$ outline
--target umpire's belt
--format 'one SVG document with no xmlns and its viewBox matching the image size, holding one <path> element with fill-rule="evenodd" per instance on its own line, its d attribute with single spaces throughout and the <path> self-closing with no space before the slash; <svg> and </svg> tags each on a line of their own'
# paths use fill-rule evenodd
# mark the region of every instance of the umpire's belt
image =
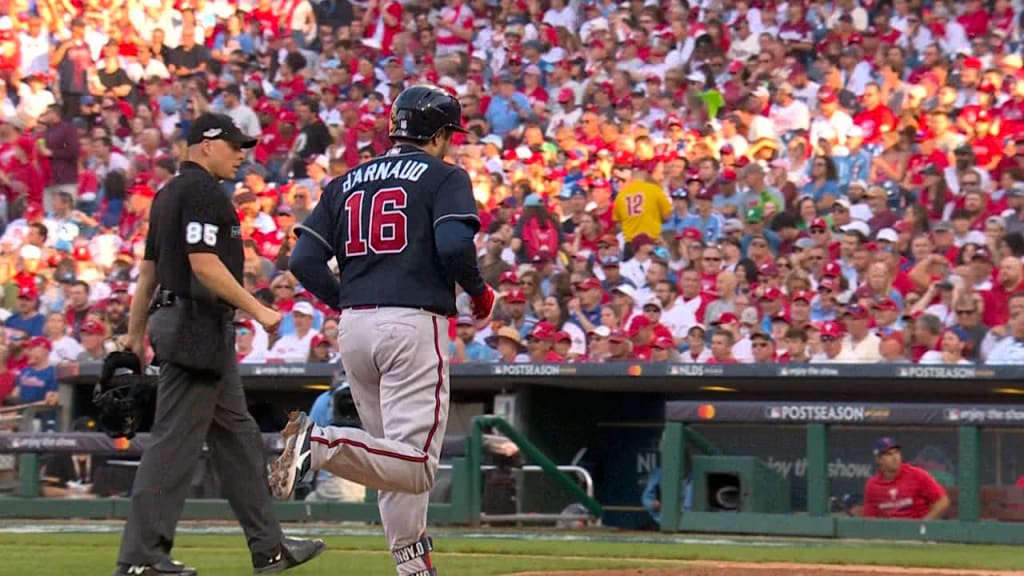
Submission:
<svg viewBox="0 0 1024 576">
<path fill-rule="evenodd" d="M 171 307 L 177 305 L 182 305 L 187 306 L 195 310 L 200 310 L 214 316 L 227 316 L 233 314 L 233 310 L 229 307 L 219 303 L 195 300 L 179 296 L 170 290 L 158 290 L 155 295 L 151 304 L 150 312 L 163 308 Z"/>
</svg>

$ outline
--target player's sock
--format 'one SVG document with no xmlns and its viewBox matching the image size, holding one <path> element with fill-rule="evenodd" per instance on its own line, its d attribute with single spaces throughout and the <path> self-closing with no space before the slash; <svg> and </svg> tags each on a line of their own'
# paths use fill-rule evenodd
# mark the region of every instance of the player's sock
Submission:
<svg viewBox="0 0 1024 576">
<path fill-rule="evenodd" d="M 436 576 L 437 573 L 431 562 L 430 555 L 432 548 L 432 540 L 424 534 L 419 540 L 412 544 L 396 548 L 392 550 L 393 557 L 396 563 L 397 572 L 399 576 Z"/>
</svg>

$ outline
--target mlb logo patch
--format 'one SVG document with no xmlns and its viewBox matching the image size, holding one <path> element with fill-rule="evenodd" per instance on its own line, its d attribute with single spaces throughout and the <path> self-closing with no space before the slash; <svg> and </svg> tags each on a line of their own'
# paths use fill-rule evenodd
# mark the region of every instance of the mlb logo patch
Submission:
<svg viewBox="0 0 1024 576">
<path fill-rule="evenodd" d="M 241 238 L 241 227 L 239 226 L 233 226 L 231 230 L 231 234 L 232 238 Z"/>
</svg>

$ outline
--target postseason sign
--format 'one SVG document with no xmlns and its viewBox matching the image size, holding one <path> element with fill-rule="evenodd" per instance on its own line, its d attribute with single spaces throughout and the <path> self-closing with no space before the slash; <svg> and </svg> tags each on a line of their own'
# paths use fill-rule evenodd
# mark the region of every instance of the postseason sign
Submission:
<svg viewBox="0 0 1024 576">
<path fill-rule="evenodd" d="M 666 420 L 698 423 L 720 423 L 865 424 L 952 426 L 972 425 L 977 426 L 1024 427 L 1024 405 L 987 405 L 910 404 L 783 402 L 709 402 L 675 401 L 666 403 Z"/>
</svg>

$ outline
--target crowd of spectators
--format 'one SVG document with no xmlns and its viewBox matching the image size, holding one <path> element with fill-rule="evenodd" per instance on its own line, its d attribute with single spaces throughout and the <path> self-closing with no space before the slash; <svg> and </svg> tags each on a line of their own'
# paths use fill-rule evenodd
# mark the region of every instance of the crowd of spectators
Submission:
<svg viewBox="0 0 1024 576">
<path fill-rule="evenodd" d="M 286 270 L 296 225 L 313 209 L 327 182 L 389 147 L 389 104 L 406 85 L 435 83 L 460 98 L 469 135 L 458 135 L 448 155 L 471 175 L 481 214 L 480 264 L 485 277 L 501 294 L 492 322 L 481 326 L 462 316 L 451 320 L 454 362 L 819 362 L 1024 363 L 1024 235 L 1024 79 L 1020 0 L 918 2 L 905 0 L 757 1 L 455 0 L 433 2 L 382 0 L 11 0 L 0 24 L 0 268 L 6 329 L 0 342 L 0 399 L 15 392 L 22 400 L 53 401 L 55 364 L 101 359 L 108 338 L 122 333 L 153 199 L 184 157 L 183 135 L 198 113 L 224 111 L 259 142 L 235 181 L 223 186 L 237 208 L 245 250 L 245 287 L 287 314 L 279 332 L 271 336 L 245 317 L 236 322 L 240 362 L 337 362 L 337 313 L 311 298 Z"/>
</svg>

